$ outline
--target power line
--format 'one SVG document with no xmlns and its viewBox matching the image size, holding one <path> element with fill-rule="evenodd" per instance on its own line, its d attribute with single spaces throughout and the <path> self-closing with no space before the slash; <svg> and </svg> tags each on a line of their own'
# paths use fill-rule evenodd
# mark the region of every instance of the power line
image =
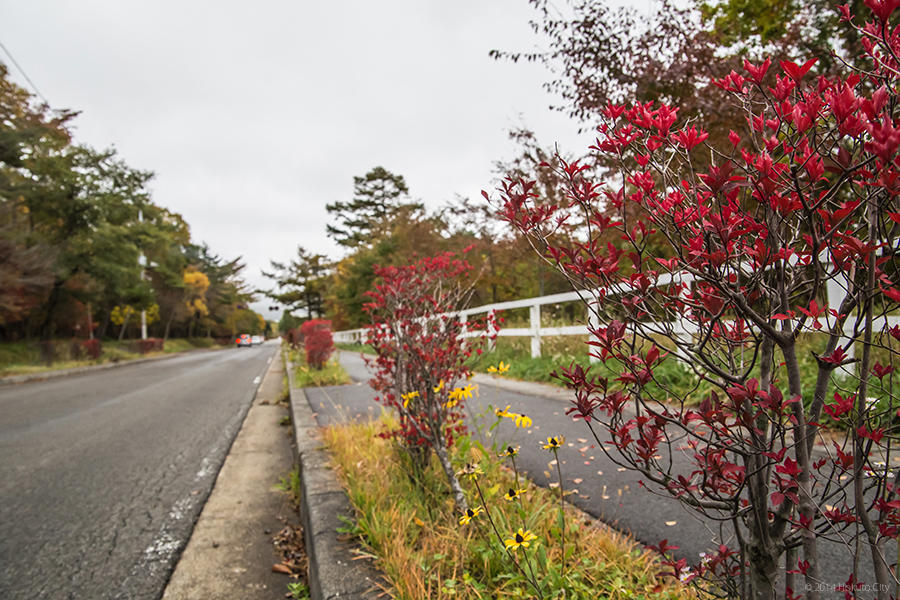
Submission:
<svg viewBox="0 0 900 600">
<path fill-rule="evenodd" d="M 15 59 L 8 49 L 5 46 L 1 41 L 0 46 L 12 63 L 18 70 L 33 90 L 37 96 L 41 98 L 45 104 L 49 105 L 49 103 L 45 97 L 40 92 L 37 87 L 24 70 Z"/>
</svg>

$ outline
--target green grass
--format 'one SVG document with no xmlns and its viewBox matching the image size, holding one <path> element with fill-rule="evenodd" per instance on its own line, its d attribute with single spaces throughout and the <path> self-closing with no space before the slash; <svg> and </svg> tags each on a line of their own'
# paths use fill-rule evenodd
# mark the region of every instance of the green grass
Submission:
<svg viewBox="0 0 900 600">
<path fill-rule="evenodd" d="M 73 350 L 73 339 L 59 339 L 54 341 L 55 360 L 49 365 L 42 360 L 39 343 L 35 341 L 0 342 L 0 377 L 7 376 L 39 373 L 142 358 L 141 354 L 132 350 L 133 340 L 106 340 L 102 342 L 102 355 L 96 360 L 82 357 L 78 358 Z M 170 339 L 165 342 L 164 354 L 175 353 L 201 348 L 208 348 L 216 346 L 213 340 L 206 338 L 194 338 L 190 339 Z M 152 356 L 160 353 L 151 353 L 143 356 Z"/>
<path fill-rule="evenodd" d="M 294 366 L 294 378 L 296 387 L 318 387 L 349 384 L 351 380 L 348 374 L 335 358 L 329 360 L 322 369 L 311 368 L 306 362 L 304 353 L 300 350 L 289 350 L 289 360 Z"/>
<path fill-rule="evenodd" d="M 376 435 L 392 424 L 385 420 L 327 428 L 324 435 L 357 516 L 342 530 L 361 538 L 390 584 L 393 597 L 411 600 L 424 599 L 536 598 L 491 532 L 484 513 L 467 525 L 461 525 L 436 460 L 417 481 L 411 477 L 406 456 L 394 443 Z M 567 508 L 565 531 L 568 568 L 561 577 L 559 568 L 563 553 L 559 543 L 558 494 L 519 479 L 517 489 L 527 488 L 521 503 L 502 500 L 503 493 L 516 485 L 513 473 L 493 457 L 497 454 L 461 438 L 455 446 L 455 463 L 477 461 L 485 473 L 478 477 L 490 512 L 502 536 L 511 537 L 518 527 L 524 527 L 539 537 L 536 544 L 518 554 L 521 561 L 527 553 L 548 589 L 554 581 L 564 581 L 570 598 L 657 598 L 676 599 L 692 597 L 688 591 L 674 583 L 665 583 L 656 575 L 662 570 L 654 558 L 625 536 L 589 522 L 583 513 Z M 479 497 L 470 480 L 463 481 L 471 508 L 480 505 Z M 544 598 L 557 597 L 549 589 Z"/>
<path fill-rule="evenodd" d="M 375 353 L 374 349 L 370 345 L 366 344 L 344 343 L 335 343 L 335 347 L 340 350 L 348 351 L 353 352 L 358 352 L 366 354 L 370 354 L 374 355 Z"/>
</svg>

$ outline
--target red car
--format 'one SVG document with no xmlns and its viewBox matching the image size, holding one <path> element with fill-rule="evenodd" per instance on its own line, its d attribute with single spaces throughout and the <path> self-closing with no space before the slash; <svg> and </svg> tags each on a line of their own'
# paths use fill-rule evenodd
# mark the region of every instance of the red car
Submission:
<svg viewBox="0 0 900 600">
<path fill-rule="evenodd" d="M 249 347 L 252 346 L 252 340 L 250 334 L 240 334 L 236 339 L 236 346 L 239 347 L 245 346 Z"/>
</svg>

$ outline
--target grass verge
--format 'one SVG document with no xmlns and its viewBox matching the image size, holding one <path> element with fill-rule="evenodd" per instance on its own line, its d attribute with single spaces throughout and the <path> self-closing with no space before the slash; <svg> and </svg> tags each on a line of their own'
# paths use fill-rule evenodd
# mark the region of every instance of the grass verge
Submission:
<svg viewBox="0 0 900 600">
<path fill-rule="evenodd" d="M 348 384 L 352 380 L 336 358 L 329 360 L 323 369 L 314 369 L 307 364 L 303 352 L 298 350 L 289 350 L 289 360 L 294 366 L 294 378 L 296 387 L 318 387 Z"/>
<path fill-rule="evenodd" d="M 163 352 L 153 352 L 143 355 L 133 350 L 134 341 L 130 340 L 106 340 L 102 342 L 102 353 L 98 359 L 94 360 L 77 356 L 72 340 L 55 340 L 53 344 L 55 359 L 50 365 L 42 360 L 39 344 L 35 341 L 6 342 L 0 343 L 0 377 L 17 375 L 34 374 L 115 362 L 120 362 L 157 355 L 183 352 L 195 349 L 219 347 L 213 340 L 205 338 L 193 338 L 191 339 L 170 339 L 166 341 Z"/>
<path fill-rule="evenodd" d="M 386 427 L 384 420 L 360 424 L 341 425 L 325 429 L 325 440 L 335 458 L 338 471 L 356 511 L 357 521 L 348 526 L 348 532 L 358 535 L 373 554 L 397 598 L 412 600 L 439 598 L 530 598 L 534 595 L 514 569 L 496 539 L 483 535 L 488 532 L 484 520 L 460 526 L 437 465 L 425 472 L 418 483 L 412 479 L 403 453 L 395 449 L 393 443 L 376 435 Z M 661 568 L 654 558 L 625 536 L 587 521 L 583 514 L 572 508 L 565 520 L 569 577 L 574 586 L 567 598 L 663 598 L 672 600 L 692 597 L 687 590 L 676 584 L 664 582 L 656 575 Z M 558 530 L 557 501 L 551 491 L 519 480 L 519 487 L 527 488 L 518 514 L 507 521 L 502 506 L 510 513 L 510 504 L 501 499 L 504 491 L 516 486 L 513 473 L 488 457 L 489 451 L 463 440 L 457 446 L 457 459 L 480 460 L 484 473 L 480 478 L 492 515 L 506 535 L 523 525 L 537 536 L 537 543 L 528 550 L 535 559 L 542 553 L 550 563 L 560 563 L 562 551 L 552 541 Z M 469 503 L 478 505 L 474 492 Z"/>
</svg>

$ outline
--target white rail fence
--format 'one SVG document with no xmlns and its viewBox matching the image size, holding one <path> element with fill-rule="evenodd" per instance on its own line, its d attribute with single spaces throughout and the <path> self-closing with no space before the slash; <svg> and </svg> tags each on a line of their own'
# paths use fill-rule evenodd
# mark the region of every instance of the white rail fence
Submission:
<svg viewBox="0 0 900 600">
<path fill-rule="evenodd" d="M 463 310 L 458 313 L 462 321 L 473 316 L 508 310 L 529 308 L 529 327 L 500 327 L 498 337 L 526 337 L 530 339 L 531 356 L 536 358 L 541 356 L 542 338 L 561 336 L 589 336 L 588 324 L 595 328 L 598 324 L 594 311 L 586 310 L 585 324 L 580 325 L 541 327 L 541 307 L 573 302 L 592 297 L 590 291 L 577 292 L 568 292 L 484 305 Z M 333 332 L 334 342 L 364 344 L 366 337 L 366 330 L 363 328 Z M 826 283 L 828 306 L 832 308 L 839 307 L 845 298 L 846 290 L 832 278 Z M 687 320 L 683 320 L 668 328 L 669 332 L 674 329 L 677 335 L 688 337 L 697 333 L 697 326 Z M 668 285 L 674 281 L 688 285 L 693 281 L 693 276 L 680 274 L 675 277 L 668 275 L 660 278 L 656 285 L 661 286 Z M 882 316 L 879 320 L 884 319 L 886 328 L 900 324 L 900 316 Z M 849 338 L 854 336 L 854 319 L 846 319 L 844 334 Z M 650 329 L 665 328 L 670 324 L 645 323 Z M 848 350 L 848 357 L 853 357 L 853 345 Z M 478 335 L 474 331 L 467 334 L 467 336 Z M 613 298 L 608 297 L 605 301 L 614 302 Z M 597 359 L 592 356 L 591 361 L 595 363 Z M 807 330 L 813 331 L 811 323 Z"/>
<path fill-rule="evenodd" d="M 574 335 L 589 336 L 588 325 L 577 325 L 557 327 L 541 327 L 541 307 L 545 305 L 552 305 L 582 300 L 576 291 L 485 305 L 463 310 L 458 313 L 461 320 L 467 320 L 471 317 L 500 311 L 525 308 L 529 308 L 529 328 L 499 328 L 498 337 L 529 337 L 531 344 L 531 357 L 541 357 L 541 341 L 543 337 Z M 365 329 L 353 329 L 343 331 L 333 332 L 334 342 L 347 343 L 365 343 Z M 474 332 L 470 332 L 463 335 L 469 337 L 478 335 Z"/>
</svg>

